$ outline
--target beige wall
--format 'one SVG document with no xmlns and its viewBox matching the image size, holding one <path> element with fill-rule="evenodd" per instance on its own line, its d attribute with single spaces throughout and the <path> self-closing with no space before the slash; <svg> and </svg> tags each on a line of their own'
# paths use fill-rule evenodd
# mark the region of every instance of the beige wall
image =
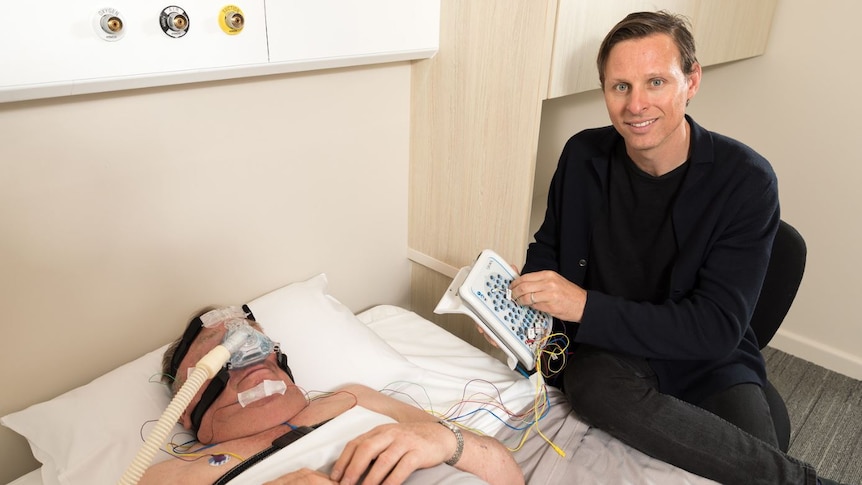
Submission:
<svg viewBox="0 0 862 485">
<path fill-rule="evenodd" d="M 857 304 L 862 286 L 862 230 L 859 213 L 862 206 L 858 185 L 862 177 L 862 161 L 855 131 L 862 108 L 862 100 L 853 86 L 862 73 L 858 60 L 858 19 L 862 14 L 862 3 L 851 0 L 792 0 L 778 4 L 765 56 L 706 69 L 700 92 L 688 110 L 705 127 L 734 137 L 754 147 L 771 161 L 778 175 L 783 218 L 799 229 L 807 241 L 809 251 L 807 270 L 797 300 L 771 345 L 853 377 L 862 378 L 862 326 L 858 325 Z M 584 127 L 607 124 L 607 115 L 599 91 L 591 92 L 545 102 L 540 138 L 539 165 L 534 206 L 544 210 L 547 183 L 566 137 Z"/>
<path fill-rule="evenodd" d="M 0 362 L 6 378 L 0 415 L 76 386 L 168 340 L 188 314 L 204 304 L 245 300 L 280 285 L 323 271 L 329 273 L 333 291 L 355 311 L 376 303 L 407 304 L 406 204 L 410 69 L 406 63 L 381 66 L 132 92 L 0 105 L 0 296 L 7 334 L 0 338 Z M 862 328 L 855 324 L 862 231 L 858 227 L 856 182 L 862 169 L 850 129 L 862 105 L 852 86 L 860 68 L 852 62 L 855 24 L 862 6 L 853 0 L 796 0 L 779 3 L 766 56 L 709 69 L 690 111 L 706 127 L 737 137 L 771 159 L 779 175 L 784 217 L 802 231 L 809 244 L 809 268 L 796 302 L 774 345 L 832 368 L 862 378 Z M 544 103 L 536 194 L 542 211 L 547 182 L 565 139 L 578 129 L 608 123 L 600 95 L 595 91 Z M 0 483 L 35 467 L 22 439 L 4 428 L 0 430 Z"/>
<path fill-rule="evenodd" d="M 406 259 L 410 73 L 408 62 L 378 66 L 18 103 L 0 104 L 0 305 L 3 315 L 0 362 L 4 377 L 0 416 L 77 386 L 176 337 L 191 313 L 206 305 L 240 303 L 288 283 L 326 272 L 332 292 L 355 311 L 380 303 L 408 305 L 409 265 Z M 0 484 L 36 467 L 23 438 L 0 427 Z M 322 339 L 309 324 L 308 343 Z"/>
</svg>

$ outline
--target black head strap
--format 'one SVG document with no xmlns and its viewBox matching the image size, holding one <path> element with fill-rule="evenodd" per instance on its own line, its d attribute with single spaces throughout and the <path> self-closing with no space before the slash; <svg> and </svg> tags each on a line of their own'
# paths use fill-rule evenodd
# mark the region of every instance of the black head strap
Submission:
<svg viewBox="0 0 862 485">
<path fill-rule="evenodd" d="M 192 429 L 196 432 L 198 431 L 204 414 L 225 388 L 229 379 L 229 373 L 227 367 L 223 367 L 211 381 L 202 395 L 200 400 L 192 411 L 191 415 Z"/>
</svg>

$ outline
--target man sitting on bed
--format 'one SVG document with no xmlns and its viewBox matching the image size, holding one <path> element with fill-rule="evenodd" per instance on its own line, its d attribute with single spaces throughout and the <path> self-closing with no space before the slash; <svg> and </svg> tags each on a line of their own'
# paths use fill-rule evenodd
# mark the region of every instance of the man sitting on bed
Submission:
<svg viewBox="0 0 862 485">
<path fill-rule="evenodd" d="M 204 384 L 180 418 L 184 428 L 196 430 L 199 443 L 215 445 L 205 451 L 206 459 L 189 460 L 172 459 L 150 466 L 140 484 L 211 484 L 242 461 L 230 457 L 248 458 L 269 447 L 274 440 L 296 428 L 319 426 L 357 406 L 389 417 L 397 423 L 380 425 L 348 442 L 328 474 L 303 468 L 278 478 L 274 483 L 332 483 L 355 484 L 364 476 L 364 483 L 402 483 L 416 470 L 434 467 L 445 463 L 475 475 L 491 484 L 523 484 L 523 474 L 509 451 L 495 439 L 452 428 L 424 411 L 361 385 L 350 385 L 312 401 L 294 384 L 286 358 L 276 349 L 263 353 L 262 361 L 227 371 Z M 193 320 L 183 336 L 167 348 L 163 361 L 163 371 L 174 394 L 180 389 L 192 367 L 215 346 L 221 344 L 229 326 L 246 322 L 259 332 L 261 328 L 237 307 L 208 311 Z M 243 406 L 237 401 L 240 394 L 256 387 L 265 381 L 284 382 L 283 394 L 277 392 Z M 211 382 L 219 380 L 223 383 L 210 388 Z"/>
<path fill-rule="evenodd" d="M 607 34 L 598 53 L 599 80 L 612 126 L 578 132 L 566 144 L 550 187 L 546 217 L 528 250 L 523 276 L 511 283 L 512 297 L 521 303 L 552 314 L 577 346 L 563 373 L 562 386 L 577 416 L 649 455 L 722 483 L 817 483 L 814 469 L 780 452 L 764 391 L 765 365 L 749 323 L 769 261 L 771 245 L 780 222 L 777 180 L 770 164 L 748 146 L 705 129 L 685 114 L 686 106 L 699 89 L 702 71 L 695 56 L 694 40 L 684 19 L 665 12 L 644 12 L 628 15 Z"/>
</svg>

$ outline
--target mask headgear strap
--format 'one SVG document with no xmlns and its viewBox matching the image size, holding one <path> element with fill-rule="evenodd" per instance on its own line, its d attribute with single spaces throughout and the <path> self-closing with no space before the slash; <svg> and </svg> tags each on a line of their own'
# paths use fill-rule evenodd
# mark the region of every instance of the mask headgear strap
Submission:
<svg viewBox="0 0 862 485">
<path fill-rule="evenodd" d="M 229 373 L 227 367 L 223 367 L 211 381 L 205 390 L 196 406 L 192 411 L 190 417 L 192 425 L 192 429 L 196 432 L 199 430 L 202 420 L 204 414 L 225 388 L 229 379 Z"/>
</svg>

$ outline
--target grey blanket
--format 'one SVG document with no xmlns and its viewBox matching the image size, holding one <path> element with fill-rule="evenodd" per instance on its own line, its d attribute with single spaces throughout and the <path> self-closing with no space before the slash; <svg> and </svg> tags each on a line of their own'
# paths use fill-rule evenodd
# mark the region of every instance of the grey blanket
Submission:
<svg viewBox="0 0 862 485">
<path fill-rule="evenodd" d="M 586 425 L 572 412 L 563 394 L 555 388 L 549 388 L 551 410 L 539 423 L 539 428 L 544 436 L 564 452 L 564 456 L 554 450 L 542 436 L 533 431 L 522 448 L 513 453 L 523 470 L 528 484 L 594 484 L 671 485 L 703 485 L 716 483 L 646 455 L 622 443 L 603 431 Z M 519 441 L 521 433 L 506 427 L 495 436 L 501 441 L 510 445 Z"/>
</svg>

